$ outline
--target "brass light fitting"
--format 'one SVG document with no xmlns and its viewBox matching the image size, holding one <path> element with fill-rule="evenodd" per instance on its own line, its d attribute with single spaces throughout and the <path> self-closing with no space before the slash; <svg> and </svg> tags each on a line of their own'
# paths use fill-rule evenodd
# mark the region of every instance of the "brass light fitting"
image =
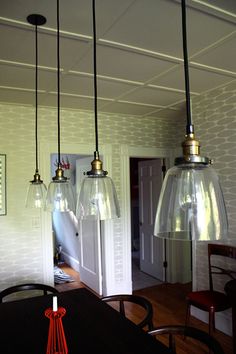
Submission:
<svg viewBox="0 0 236 354">
<path fill-rule="evenodd" d="M 175 159 L 175 165 L 177 165 L 185 163 L 194 163 L 209 164 L 210 162 L 209 158 L 200 156 L 200 143 L 196 138 L 195 140 L 195 136 L 193 132 L 192 132 L 185 135 L 185 139 L 182 143 L 183 152 L 183 156 Z"/>
<path fill-rule="evenodd" d="M 33 178 L 34 179 L 29 182 L 36 184 L 40 184 L 44 182 L 41 180 L 40 174 L 36 171 L 33 177 Z"/>
<path fill-rule="evenodd" d="M 88 170 L 86 174 L 87 175 L 91 177 L 103 177 L 107 175 L 109 173 L 106 171 L 104 171 L 102 166 L 103 164 L 104 163 L 100 160 L 98 151 L 95 151 L 94 154 L 94 159 L 91 163 L 92 168 L 89 172 Z"/>
<path fill-rule="evenodd" d="M 55 182 L 67 182 L 68 179 L 66 179 L 68 178 L 64 176 L 64 170 L 61 168 L 60 164 L 59 166 L 55 172 L 55 176 L 51 179 Z"/>
</svg>

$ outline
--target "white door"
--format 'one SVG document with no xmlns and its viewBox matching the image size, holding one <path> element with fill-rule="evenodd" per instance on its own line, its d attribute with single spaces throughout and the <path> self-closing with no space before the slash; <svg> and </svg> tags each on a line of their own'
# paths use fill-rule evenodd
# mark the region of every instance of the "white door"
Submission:
<svg viewBox="0 0 236 354">
<path fill-rule="evenodd" d="M 100 223 L 98 220 L 94 220 L 85 220 L 79 221 L 79 244 L 80 266 L 80 280 L 98 294 L 102 296 L 102 281 L 101 258 Z M 83 173 L 91 169 L 91 165 L 92 157 L 87 157 L 76 161 L 76 190 L 79 194 L 81 183 L 84 177 Z"/>
<path fill-rule="evenodd" d="M 164 281 L 164 269 L 163 265 L 164 259 L 164 244 L 163 240 L 153 235 L 154 229 L 155 215 L 163 178 L 162 175 L 162 159 L 156 159 L 154 160 L 148 160 L 139 162 L 139 207 L 140 213 L 139 217 L 140 225 L 140 270 L 154 277 Z"/>
<path fill-rule="evenodd" d="M 102 296 L 102 282 L 101 259 L 100 224 L 100 220 L 81 220 L 80 223 L 80 230 L 79 234 L 80 246 L 80 280 L 98 294 Z"/>
</svg>

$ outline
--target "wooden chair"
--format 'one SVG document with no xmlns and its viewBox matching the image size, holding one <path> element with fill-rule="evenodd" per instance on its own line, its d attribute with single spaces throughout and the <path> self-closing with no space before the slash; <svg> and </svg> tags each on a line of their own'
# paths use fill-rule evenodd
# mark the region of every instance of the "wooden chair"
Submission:
<svg viewBox="0 0 236 354">
<path fill-rule="evenodd" d="M 148 327 L 148 330 L 151 330 L 153 327 L 153 308 L 151 302 L 147 299 L 141 296 L 125 294 L 120 294 L 116 295 L 108 296 L 101 298 L 101 300 L 108 303 L 117 309 L 123 316 L 128 317 L 128 307 L 129 309 L 131 304 L 136 304 L 140 309 L 140 307 L 146 311 L 144 312 L 142 310 L 142 320 L 137 322 L 136 325 L 141 328 Z M 113 305 L 117 304 L 119 306 L 118 307 Z"/>
<path fill-rule="evenodd" d="M 154 336 L 167 334 L 168 338 L 169 348 L 171 349 L 171 353 L 176 354 L 176 342 L 177 336 L 182 336 L 179 341 L 182 339 L 182 341 L 189 337 L 203 344 L 208 347 L 211 353 L 218 354 L 225 354 L 221 346 L 217 340 L 213 337 L 207 333 L 203 331 L 196 328 L 180 325 L 166 325 L 168 326 L 163 326 L 152 329 L 154 330 L 147 332 L 151 335 Z M 192 341 L 190 346 L 194 346 L 194 341 Z M 181 346 L 187 345 L 182 342 Z M 195 351 L 196 353 L 198 349 L 198 346 Z M 199 347 L 200 350 L 200 344 Z"/>
<path fill-rule="evenodd" d="M 224 289 L 229 298 L 232 308 L 232 330 L 233 348 L 233 353 L 236 353 L 236 279 L 234 279 L 229 281 L 225 284 L 225 285 Z"/>
<path fill-rule="evenodd" d="M 19 284 L 5 289 L 0 292 L 0 303 L 4 302 L 3 301 L 3 298 L 9 295 L 11 295 L 18 292 L 25 291 L 31 291 L 35 290 L 43 292 L 43 295 L 45 295 L 49 293 L 58 293 L 58 290 L 51 286 L 45 284 L 35 283 L 28 283 L 26 284 Z"/>
<path fill-rule="evenodd" d="M 236 247 L 231 246 L 227 245 L 215 244 L 208 244 L 208 256 L 209 278 L 209 290 L 193 291 L 188 294 L 186 298 L 187 302 L 186 321 L 186 327 L 189 323 L 190 315 L 190 309 L 192 305 L 200 309 L 209 313 L 209 334 L 211 334 L 213 329 L 215 331 L 215 312 L 223 311 L 231 307 L 231 305 L 228 297 L 225 293 L 214 290 L 213 285 L 213 276 L 225 275 L 230 278 L 234 279 L 236 275 L 236 271 L 232 270 L 218 266 L 212 264 L 212 256 L 215 255 L 230 258 L 236 259 Z"/>
</svg>

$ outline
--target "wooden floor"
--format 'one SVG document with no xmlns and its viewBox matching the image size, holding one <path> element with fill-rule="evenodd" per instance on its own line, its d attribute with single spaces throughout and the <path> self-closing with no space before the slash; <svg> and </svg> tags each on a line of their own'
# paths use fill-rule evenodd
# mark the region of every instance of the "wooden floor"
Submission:
<svg viewBox="0 0 236 354">
<path fill-rule="evenodd" d="M 133 291 L 134 293 L 148 298 L 152 302 L 154 313 L 154 326 L 157 326 L 171 324 L 184 324 L 185 318 L 186 303 L 185 300 L 187 292 L 191 290 L 191 284 L 167 284 L 163 284 L 140 290 Z M 65 265 L 60 266 L 65 272 L 73 277 L 76 281 L 69 283 L 59 284 L 55 286 L 59 291 L 65 291 L 76 288 L 85 287 L 85 285 L 80 281 L 79 274 L 69 267 Z M 178 345 L 179 350 L 178 354 L 198 354 L 205 353 L 209 354 L 208 350 L 202 348 L 198 346 L 196 348 L 190 340 L 183 340 L 181 339 Z M 214 336 L 221 344 L 225 354 L 233 354 L 232 343 L 232 337 L 226 335 L 216 329 Z M 191 325 L 200 329 L 208 331 L 208 325 L 191 316 Z M 137 313 L 131 313 L 131 317 L 137 318 Z M 166 338 L 160 340 L 166 341 Z"/>
</svg>

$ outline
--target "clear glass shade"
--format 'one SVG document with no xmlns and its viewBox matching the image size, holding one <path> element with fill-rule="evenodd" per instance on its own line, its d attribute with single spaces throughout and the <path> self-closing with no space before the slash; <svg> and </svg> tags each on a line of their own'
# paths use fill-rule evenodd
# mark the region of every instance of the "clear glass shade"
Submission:
<svg viewBox="0 0 236 354">
<path fill-rule="evenodd" d="M 115 188 L 113 182 L 111 178 L 106 176 L 88 176 L 84 178 L 82 183 L 80 193 L 78 198 L 77 205 L 76 216 L 80 219 L 96 218 L 102 220 L 111 219 L 115 218 L 120 217 L 120 211 L 117 197 Z"/>
<path fill-rule="evenodd" d="M 71 211 L 75 213 L 75 201 L 73 192 L 71 184 L 69 181 L 52 181 L 49 185 L 47 193 L 45 209 L 54 212 L 54 211 L 65 212 Z"/>
<path fill-rule="evenodd" d="M 44 206 L 46 195 L 46 187 L 44 183 L 42 182 L 36 182 L 32 181 L 34 182 L 30 182 L 27 193 L 26 202 L 26 207 L 29 208 L 43 208 Z"/>
<path fill-rule="evenodd" d="M 218 240 L 227 236 L 228 230 L 228 223 L 224 199 L 217 175 L 211 166 L 202 164 L 186 163 L 173 167 L 168 170 L 164 180 L 159 200 L 155 222 L 154 235 L 170 239 L 183 240 L 192 240 L 207 241 Z"/>
</svg>

